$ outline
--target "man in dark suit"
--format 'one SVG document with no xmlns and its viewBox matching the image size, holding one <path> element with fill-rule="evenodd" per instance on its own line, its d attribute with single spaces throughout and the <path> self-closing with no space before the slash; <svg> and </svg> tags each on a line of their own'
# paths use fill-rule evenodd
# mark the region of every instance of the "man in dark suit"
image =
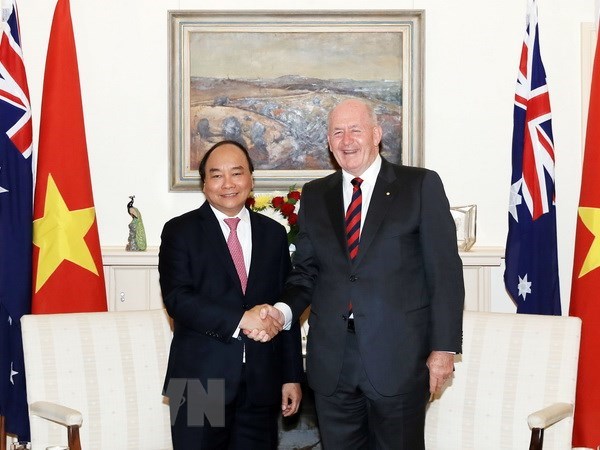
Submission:
<svg viewBox="0 0 600 450">
<path fill-rule="evenodd" d="M 174 379 L 199 380 L 205 390 L 209 379 L 225 380 L 225 426 L 215 426 L 205 419 L 203 427 L 190 424 L 186 402 L 181 404 L 172 420 L 172 438 L 175 449 L 215 449 L 264 450 L 277 448 L 277 411 L 281 410 L 284 416 L 296 414 L 301 398 L 300 382 L 303 374 L 299 325 L 276 336 L 281 326 L 268 315 L 261 316 L 260 310 L 266 306 L 257 303 L 277 300 L 291 266 L 285 229 L 273 220 L 244 208 L 245 202 L 253 186 L 253 166 L 246 149 L 237 142 L 225 141 L 215 145 L 206 153 L 200 165 L 200 174 L 206 201 L 201 207 L 167 222 L 162 232 L 159 259 L 160 283 L 167 311 L 174 321 L 174 331 L 164 389 L 169 395 L 169 385 Z M 243 329 L 262 330 L 263 342 L 255 342 L 241 333 Z M 187 395 L 191 397 L 189 381 Z"/>
<path fill-rule="evenodd" d="M 368 448 L 418 450 L 424 448 L 424 418 L 428 398 L 452 375 L 454 353 L 461 352 L 464 291 L 461 261 L 457 252 L 456 231 L 442 183 L 436 173 L 425 169 L 393 165 L 378 155 L 382 130 L 371 107 L 364 101 L 346 100 L 333 109 L 329 116 L 328 139 L 330 149 L 342 170 L 307 184 L 303 188 L 293 269 L 280 300 L 292 309 L 282 309 L 290 323 L 289 312 L 295 320 L 310 305 L 307 370 L 309 384 L 314 391 L 322 442 L 327 450 Z"/>
</svg>

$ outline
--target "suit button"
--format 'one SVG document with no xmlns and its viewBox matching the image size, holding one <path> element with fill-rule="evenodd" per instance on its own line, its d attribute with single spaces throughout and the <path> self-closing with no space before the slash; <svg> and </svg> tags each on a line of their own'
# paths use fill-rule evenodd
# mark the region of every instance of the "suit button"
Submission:
<svg viewBox="0 0 600 450">
<path fill-rule="evenodd" d="M 349 279 L 352 283 L 353 282 L 357 281 L 358 277 L 355 275 L 351 275 Z"/>
<path fill-rule="evenodd" d="M 249 308 L 248 304 L 243 304 L 243 308 L 244 310 L 248 310 Z"/>
</svg>

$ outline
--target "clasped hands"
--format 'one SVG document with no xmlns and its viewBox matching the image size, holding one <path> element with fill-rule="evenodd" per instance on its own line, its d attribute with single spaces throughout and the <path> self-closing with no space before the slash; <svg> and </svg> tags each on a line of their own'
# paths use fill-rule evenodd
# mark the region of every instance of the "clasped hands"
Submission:
<svg viewBox="0 0 600 450">
<path fill-rule="evenodd" d="M 285 321 L 283 313 L 278 309 L 268 304 L 264 304 L 255 306 L 251 309 L 245 312 L 240 323 L 240 327 L 245 335 L 251 339 L 260 342 L 267 342 L 277 335 L 283 328 Z"/>
</svg>

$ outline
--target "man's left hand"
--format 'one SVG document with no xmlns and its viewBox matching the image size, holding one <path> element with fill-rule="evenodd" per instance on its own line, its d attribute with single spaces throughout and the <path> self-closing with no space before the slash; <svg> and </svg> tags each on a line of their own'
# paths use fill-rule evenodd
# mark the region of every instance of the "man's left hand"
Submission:
<svg viewBox="0 0 600 450">
<path fill-rule="evenodd" d="M 282 416 L 287 417 L 296 414 L 299 408 L 302 396 L 302 392 L 301 387 L 299 383 L 285 383 L 282 387 Z"/>
<path fill-rule="evenodd" d="M 429 369 L 430 377 L 430 392 L 432 395 L 439 394 L 444 383 L 453 375 L 454 367 L 454 354 L 452 353 L 441 351 L 432 351 L 427 360 L 426 364 Z"/>
</svg>

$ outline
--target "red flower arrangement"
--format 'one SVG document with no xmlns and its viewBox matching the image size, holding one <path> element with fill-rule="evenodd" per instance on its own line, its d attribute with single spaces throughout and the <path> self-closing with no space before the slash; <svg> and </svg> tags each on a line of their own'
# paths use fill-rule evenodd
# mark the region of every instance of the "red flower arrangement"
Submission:
<svg viewBox="0 0 600 450">
<path fill-rule="evenodd" d="M 288 242 L 290 245 L 294 244 L 298 232 L 297 213 L 301 196 L 301 191 L 292 186 L 287 194 L 279 195 L 279 193 L 261 193 L 253 194 L 246 200 L 246 206 L 253 211 L 261 213 L 279 222 L 286 228 L 287 232 Z"/>
</svg>

